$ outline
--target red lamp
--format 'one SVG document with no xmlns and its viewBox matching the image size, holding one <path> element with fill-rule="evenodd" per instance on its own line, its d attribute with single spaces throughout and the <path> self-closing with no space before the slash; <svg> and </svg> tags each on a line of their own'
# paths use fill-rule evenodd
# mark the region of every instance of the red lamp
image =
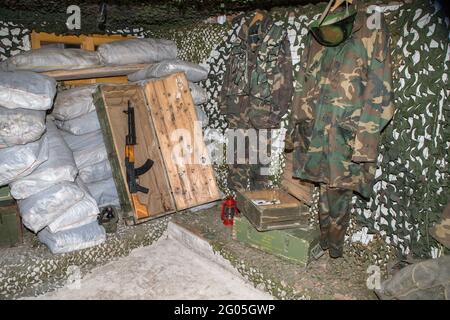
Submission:
<svg viewBox="0 0 450 320">
<path fill-rule="evenodd" d="M 233 217 L 238 214 L 237 204 L 233 197 L 229 196 L 228 198 L 223 201 L 222 205 L 221 216 L 222 221 L 225 226 L 233 226 L 234 222 Z"/>
</svg>

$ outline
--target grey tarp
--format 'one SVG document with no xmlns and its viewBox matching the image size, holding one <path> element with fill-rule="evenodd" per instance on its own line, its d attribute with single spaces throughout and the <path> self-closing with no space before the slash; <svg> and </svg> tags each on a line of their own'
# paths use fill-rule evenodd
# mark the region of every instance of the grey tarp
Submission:
<svg viewBox="0 0 450 320">
<path fill-rule="evenodd" d="M 99 130 L 94 132 L 83 135 L 74 135 L 64 131 L 61 131 L 62 136 L 72 151 L 78 151 L 83 150 L 91 146 L 96 145 L 103 144 L 103 137 L 102 132 Z"/>
<path fill-rule="evenodd" d="M 177 48 L 175 42 L 170 40 L 146 38 L 144 39 L 131 39 L 106 43 L 99 45 L 97 50 L 100 56 L 102 63 L 116 65 L 151 63 L 157 62 L 169 59 L 175 59 L 177 56 Z"/>
<path fill-rule="evenodd" d="M 93 98 L 92 94 L 96 91 L 97 85 L 89 85 L 66 90 L 58 92 L 58 93 L 55 99 L 54 106 L 52 113 L 55 119 L 63 121 L 66 120 L 70 120 L 84 115 L 95 110 L 95 106 L 93 102 Z"/>
<path fill-rule="evenodd" d="M 100 123 L 99 123 L 96 111 L 95 110 L 86 114 L 70 120 L 63 121 L 55 120 L 55 123 L 59 129 L 63 130 L 70 133 L 74 135 L 82 135 L 94 132 L 100 130 Z"/>
<path fill-rule="evenodd" d="M 81 49 L 46 48 L 40 48 L 27 51 L 11 57 L 0 63 L 0 70 L 6 71 L 27 70 L 37 72 L 56 70 L 70 70 L 101 66 L 100 59 L 96 51 L 89 51 Z"/>
<path fill-rule="evenodd" d="M 52 253 L 64 253 L 72 251 L 79 250 L 101 244 L 106 240 L 106 233 L 103 227 L 99 225 L 97 221 L 92 222 L 92 223 L 76 228 L 55 233 L 51 233 L 47 228 L 38 233 L 39 240 L 49 248 Z"/>
<path fill-rule="evenodd" d="M 151 65 L 143 69 L 129 75 L 128 76 L 129 81 L 136 81 L 153 78 L 158 78 L 178 72 L 184 72 L 188 81 L 194 82 L 198 82 L 206 79 L 208 74 L 206 70 L 202 67 L 196 64 L 179 60 L 167 60 Z"/>
<path fill-rule="evenodd" d="M 35 232 L 37 232 L 61 215 L 69 208 L 81 200 L 85 196 L 85 192 L 74 182 L 68 182 L 64 181 L 48 188 L 25 199 L 18 201 L 19 210 L 23 222 L 26 227 Z"/>
<path fill-rule="evenodd" d="M 25 71 L 9 72 L 0 72 L 0 106 L 10 109 L 15 109 L 20 108 L 38 110 L 47 110 L 51 108 L 53 103 L 53 99 L 56 93 L 56 82 L 53 78 L 32 72 Z"/>
<path fill-rule="evenodd" d="M 79 178 L 85 183 L 90 183 L 99 181 L 111 178 L 112 176 L 112 170 L 108 159 L 103 161 L 102 161 L 86 167 L 80 169 L 79 174 Z"/>
<path fill-rule="evenodd" d="M 47 121 L 47 131 L 45 135 L 48 139 L 49 149 L 48 160 L 37 167 L 33 172 L 26 176 L 15 181 L 10 184 L 11 190 L 11 195 L 16 199 L 24 199 L 45 189 L 57 183 L 64 181 L 74 181 L 78 171 L 71 151 L 65 142 L 52 120 L 48 118 Z"/>
<path fill-rule="evenodd" d="M 49 154 L 48 138 L 45 135 L 40 139 L 34 142 L 23 145 L 18 145 L 11 147 L 0 149 L 0 186 L 10 183 L 15 180 L 28 175 L 43 162 L 47 161 Z"/>
<path fill-rule="evenodd" d="M 45 117 L 46 112 L 38 110 L 18 109 L 8 109 L 0 106 L 0 149 L 2 148 L 29 143 L 38 140 L 46 130 Z"/>
<path fill-rule="evenodd" d="M 116 207 L 120 207 L 120 203 L 116 188 L 115 183 L 113 178 L 108 178 L 110 179 L 102 180 L 97 182 L 85 184 L 89 190 L 89 191 L 96 201 L 99 207 L 112 206 Z"/>
</svg>

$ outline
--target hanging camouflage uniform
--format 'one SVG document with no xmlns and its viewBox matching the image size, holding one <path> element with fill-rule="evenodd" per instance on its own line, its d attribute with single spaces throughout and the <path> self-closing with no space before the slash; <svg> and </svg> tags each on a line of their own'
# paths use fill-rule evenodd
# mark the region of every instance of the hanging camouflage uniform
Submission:
<svg viewBox="0 0 450 320">
<path fill-rule="evenodd" d="M 292 97 L 293 90 L 292 83 L 292 66 L 289 42 L 286 30 L 274 23 L 266 12 L 259 11 L 254 14 L 262 14 L 262 19 L 252 24 L 253 16 L 248 17 L 242 26 L 236 40 L 232 45 L 225 75 L 219 103 L 222 113 L 226 116 L 230 129 L 268 129 L 279 128 L 281 118 L 287 113 Z M 249 152 L 257 152 L 258 146 L 263 147 L 260 140 L 258 143 L 249 143 L 246 148 L 246 162 L 239 164 L 230 164 L 228 184 L 230 188 L 235 190 L 245 188 L 249 179 L 251 189 L 260 189 L 268 186 L 268 176 L 260 172 L 262 165 L 249 163 Z M 265 136 L 268 140 L 269 144 L 267 149 L 270 150 L 270 129 Z M 236 153 L 236 150 L 231 150 L 230 153 Z"/>
<path fill-rule="evenodd" d="M 342 203 L 350 201 L 352 192 L 356 192 L 368 198 L 372 190 L 377 157 L 377 148 L 381 132 L 393 115 L 391 79 L 391 64 L 387 30 L 381 13 L 379 26 L 374 28 L 367 22 L 368 15 L 360 10 L 356 15 L 350 37 L 339 45 L 331 47 L 320 45 L 310 33 L 301 58 L 301 68 L 296 76 L 299 86 L 295 92 L 291 125 L 292 139 L 294 143 L 294 176 L 327 185 L 321 188 L 320 207 L 319 211 L 322 233 L 322 245 L 326 248 L 330 245 L 330 256 L 342 256 L 342 248 L 345 232 L 349 218 L 348 214 L 349 204 Z"/>
</svg>

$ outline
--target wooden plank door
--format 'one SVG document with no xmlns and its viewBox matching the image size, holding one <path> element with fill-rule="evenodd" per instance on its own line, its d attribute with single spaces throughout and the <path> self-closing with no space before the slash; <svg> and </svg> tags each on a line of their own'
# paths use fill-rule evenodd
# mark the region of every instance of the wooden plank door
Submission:
<svg viewBox="0 0 450 320">
<path fill-rule="evenodd" d="M 181 210 L 217 200 L 221 198 L 216 182 L 212 166 L 209 162 L 207 151 L 201 132 L 194 105 L 185 75 L 181 73 L 176 73 L 161 79 L 151 80 L 144 85 L 145 94 L 158 139 L 175 202 L 177 210 Z"/>
</svg>

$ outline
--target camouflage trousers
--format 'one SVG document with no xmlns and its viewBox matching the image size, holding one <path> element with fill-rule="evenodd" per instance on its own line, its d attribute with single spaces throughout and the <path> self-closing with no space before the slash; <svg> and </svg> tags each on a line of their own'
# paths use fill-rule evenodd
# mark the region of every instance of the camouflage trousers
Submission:
<svg viewBox="0 0 450 320">
<path fill-rule="evenodd" d="M 320 184 L 319 210 L 320 238 L 320 245 L 325 250 L 329 249 L 329 253 L 331 257 L 336 258 L 342 256 L 343 252 L 343 246 L 346 232 L 350 219 L 350 207 L 353 191 L 344 189 L 332 188 L 325 184 Z"/>
<path fill-rule="evenodd" d="M 228 164 L 228 178 L 227 176 L 228 187 L 232 190 L 258 190 L 270 188 L 270 177 L 267 173 L 271 163 L 260 163 L 260 154 L 264 152 L 266 156 L 270 156 L 270 152 L 272 141 L 271 142 L 270 130 L 267 130 L 267 134 L 264 139 L 264 141 L 261 141 L 258 132 L 257 139 L 257 143 L 246 140 L 245 145 L 245 156 L 238 154 L 237 148 L 236 144 L 232 151 L 234 162 Z M 253 157 L 249 155 L 253 153 Z M 255 157 L 257 161 L 255 162 Z"/>
</svg>

